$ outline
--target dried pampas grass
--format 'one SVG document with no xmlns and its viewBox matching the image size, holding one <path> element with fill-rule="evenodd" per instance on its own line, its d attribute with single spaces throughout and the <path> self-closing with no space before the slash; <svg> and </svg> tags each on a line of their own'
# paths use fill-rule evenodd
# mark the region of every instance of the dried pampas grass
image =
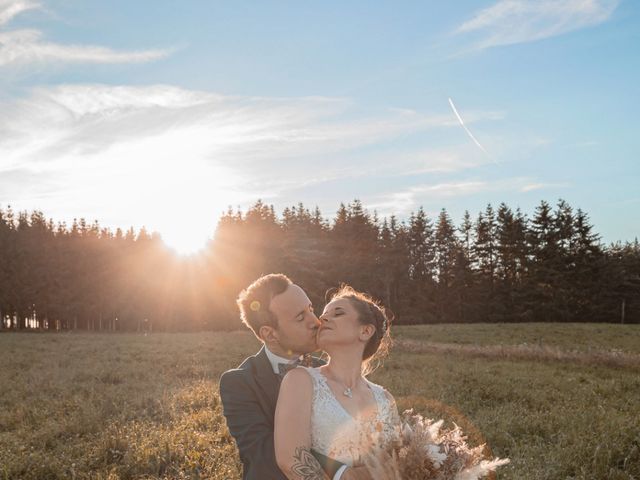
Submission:
<svg viewBox="0 0 640 480">
<path fill-rule="evenodd" d="M 393 442 L 377 446 L 374 452 L 364 459 L 364 463 L 374 480 L 477 480 L 496 470 L 500 466 L 509 463 L 509 459 L 501 459 L 485 460 L 483 454 L 484 445 L 472 448 L 467 445 L 466 438 L 459 426 L 454 423 L 454 429 L 442 429 L 443 420 L 435 421 L 424 418 L 410 410 L 403 412 L 401 425 L 397 429 L 397 434 Z"/>
</svg>

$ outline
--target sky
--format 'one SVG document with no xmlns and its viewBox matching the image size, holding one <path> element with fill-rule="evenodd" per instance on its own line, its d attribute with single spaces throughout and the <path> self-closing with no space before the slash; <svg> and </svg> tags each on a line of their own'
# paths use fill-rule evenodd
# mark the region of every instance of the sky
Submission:
<svg viewBox="0 0 640 480">
<path fill-rule="evenodd" d="M 369 211 L 406 218 L 421 206 L 434 218 L 444 207 L 458 225 L 467 209 L 474 217 L 489 204 L 505 203 L 531 215 L 542 199 L 555 205 L 560 198 L 587 212 L 604 243 L 640 237 L 640 51 L 640 3 L 632 0 L 349 1 L 194 1 L 0 0 L 0 208 L 41 211 L 58 222 L 82 217 L 112 228 L 134 226 L 159 231 L 168 244 L 182 251 L 195 250 L 212 236 L 218 219 L 228 206 L 246 208 L 260 199 L 281 209 L 301 202 L 332 219 L 340 203 L 360 199 Z"/>
</svg>

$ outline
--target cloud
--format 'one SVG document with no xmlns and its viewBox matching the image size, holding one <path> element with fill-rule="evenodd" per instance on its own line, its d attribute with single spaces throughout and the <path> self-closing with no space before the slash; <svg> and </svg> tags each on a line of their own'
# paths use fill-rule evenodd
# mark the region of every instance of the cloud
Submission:
<svg viewBox="0 0 640 480">
<path fill-rule="evenodd" d="M 54 43 L 45 40 L 41 31 L 33 29 L 12 30 L 0 31 L 0 67 L 53 63 L 135 63 L 146 62 L 163 58 L 170 54 L 172 50 L 158 49 L 134 51 L 116 51 L 106 47 L 90 45 L 71 45 Z M 41 8 L 38 3 L 27 1 L 0 0 L 0 26 L 7 23 L 17 15 L 25 11 Z"/>
<path fill-rule="evenodd" d="M 76 63 L 135 63 L 146 62 L 166 57 L 171 50 L 148 50 L 124 52 L 119 52 L 105 47 L 80 45 L 65 45 L 42 41 L 42 33 L 36 30 L 16 30 L 9 32 L 0 32 L 0 67 L 10 65 L 18 65 L 53 62 Z"/>
<path fill-rule="evenodd" d="M 466 151 L 467 145 L 427 149 L 406 145 L 406 138 L 411 134 L 441 136 L 442 129 L 459 128 L 456 120 L 449 114 L 430 115 L 413 111 L 383 110 L 373 114 L 362 114 L 350 99 L 319 97 L 278 98 L 230 96 L 163 85 L 139 86 L 117 86 L 86 84 L 36 88 L 25 97 L 0 103 L 0 201 L 18 203 L 26 208 L 41 208 L 44 196 L 50 213 L 58 218 L 68 218 L 70 214 L 97 217 L 109 224 L 125 225 L 137 217 L 161 230 L 163 223 L 184 217 L 184 211 L 212 219 L 229 204 L 235 205 L 257 198 L 274 198 L 310 185 L 348 177 L 460 171 L 478 164 Z M 7 173 L 18 171 L 29 190 L 5 189 L 11 181 Z M 472 112 L 466 122 L 483 120 L 483 112 Z M 496 119 L 495 111 L 484 114 L 485 119 Z"/>
<path fill-rule="evenodd" d="M 386 194 L 371 202 L 367 206 L 370 208 L 379 210 L 382 215 L 401 214 L 406 214 L 416 209 L 422 199 L 429 198 L 443 198 L 469 195 L 490 189 L 491 184 L 485 181 L 472 181 L 452 182 L 448 182 L 429 185 L 422 185 L 412 186 L 403 190 Z"/>
<path fill-rule="evenodd" d="M 600 24 L 609 19 L 619 3 L 619 0 L 500 0 L 492 6 L 476 13 L 474 17 L 460 25 L 454 32 L 455 34 L 476 35 L 474 49 L 482 49 L 505 45 L 530 42 L 556 36 L 583 28 Z"/>
<path fill-rule="evenodd" d="M 377 167 L 367 171 L 372 174 L 388 176 L 398 175 L 403 176 L 413 176 L 432 173 L 451 173 L 474 168 L 489 162 L 485 157 L 475 155 L 475 150 L 465 145 L 437 149 L 433 148 L 408 152 L 395 152 L 385 155 L 378 154 L 372 157 Z"/>
<path fill-rule="evenodd" d="M 0 0 L 0 26 L 1 26 L 9 22 L 12 18 L 25 11 L 41 8 L 38 3 L 26 0 L 25 1 L 5 0 Z"/>
<path fill-rule="evenodd" d="M 586 140 L 588 141 L 579 142 L 568 145 L 569 147 L 582 148 L 586 148 L 593 147 L 601 145 L 600 142 L 591 140 Z"/>
<path fill-rule="evenodd" d="M 566 183 L 529 183 L 522 186 L 520 189 L 521 192 L 527 192 L 532 191 L 549 188 L 565 188 L 571 186 Z"/>
<path fill-rule="evenodd" d="M 399 191 L 384 194 L 368 203 L 367 208 L 376 209 L 385 217 L 392 214 L 400 215 L 407 214 L 419 205 L 450 198 L 464 197 L 487 192 L 527 192 L 546 188 L 569 187 L 567 183 L 539 183 L 525 177 L 515 177 L 491 181 L 477 179 L 431 184 L 414 185 Z"/>
<path fill-rule="evenodd" d="M 301 155 L 323 155 L 376 143 L 408 133 L 455 124 L 448 116 L 430 116 L 413 113 L 409 115 L 392 112 L 377 116 L 345 120 L 339 117 L 347 112 L 350 103 L 346 100 L 320 97 L 274 98 L 222 96 L 204 92 L 191 91 L 164 85 L 141 87 L 94 85 L 65 85 L 56 87 L 35 89 L 28 98 L 3 104 L 0 116 L 0 148 L 4 144 L 13 146 L 11 151 L 5 151 L 5 162 L 13 156 L 20 161 L 38 162 L 81 152 L 103 151 L 117 144 L 136 144 L 150 138 L 161 143 L 173 143 L 184 151 L 192 151 L 196 156 L 217 158 L 236 163 L 250 163 L 257 169 L 261 160 L 276 160 L 282 165 L 298 161 Z M 185 142 L 176 142 L 174 137 L 184 137 Z"/>
</svg>

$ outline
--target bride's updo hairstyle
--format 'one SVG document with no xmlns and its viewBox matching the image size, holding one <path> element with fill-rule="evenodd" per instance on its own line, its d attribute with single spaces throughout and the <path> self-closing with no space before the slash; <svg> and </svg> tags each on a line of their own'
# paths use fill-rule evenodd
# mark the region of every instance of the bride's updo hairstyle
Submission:
<svg viewBox="0 0 640 480">
<path fill-rule="evenodd" d="M 373 372 L 387 355 L 391 346 L 390 324 L 393 319 L 391 312 L 388 312 L 382 305 L 367 294 L 357 291 L 350 286 L 346 285 L 342 285 L 330 298 L 331 301 L 338 299 L 344 299 L 348 300 L 358 313 L 358 319 L 361 325 L 372 324 L 375 328 L 375 332 L 365 346 L 363 353 L 363 375 L 367 375 Z"/>
</svg>

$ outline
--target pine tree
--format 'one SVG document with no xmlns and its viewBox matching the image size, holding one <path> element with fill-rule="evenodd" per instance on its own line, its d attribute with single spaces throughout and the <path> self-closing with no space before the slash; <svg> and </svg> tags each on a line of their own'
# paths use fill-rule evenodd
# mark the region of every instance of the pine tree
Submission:
<svg viewBox="0 0 640 480">
<path fill-rule="evenodd" d="M 528 281 L 528 296 L 527 300 L 528 306 L 534 313 L 535 318 L 545 321 L 553 321 L 566 320 L 566 312 L 560 308 L 556 301 L 556 290 L 560 285 L 560 277 L 562 273 L 559 269 L 561 262 L 557 239 L 558 239 L 557 224 L 550 205 L 542 200 L 535 212 L 530 224 L 529 234 L 530 252 L 532 258 Z"/>
<path fill-rule="evenodd" d="M 432 223 L 421 206 L 416 215 L 412 214 L 409 221 L 407 240 L 407 247 L 409 262 L 409 289 L 408 296 L 410 303 L 408 308 L 413 318 L 417 321 L 431 322 L 435 320 L 434 312 L 435 270 L 434 236 Z"/>
<path fill-rule="evenodd" d="M 454 278 L 454 287 L 457 297 L 457 320 L 461 322 L 476 322 L 480 317 L 479 292 L 473 265 L 477 263 L 474 252 L 474 226 L 469 212 L 465 210 L 462 222 L 458 230 L 460 238 L 459 247 L 456 252 L 456 256 Z"/>
<path fill-rule="evenodd" d="M 446 210 L 443 208 L 440 213 L 436 224 L 434 240 L 434 257 L 437 274 L 437 301 L 439 305 L 439 315 L 441 321 L 450 321 L 452 316 L 456 314 L 453 303 L 454 294 L 451 290 L 454 285 L 457 255 L 459 249 L 458 240 L 455 233 L 455 228 Z"/>
<path fill-rule="evenodd" d="M 303 286 L 315 304 L 322 304 L 326 290 L 345 281 L 383 300 L 402 323 L 500 320 L 640 322 L 640 246 L 637 241 L 603 246 L 587 215 L 560 199 L 555 210 L 542 201 L 532 219 L 502 203 L 494 214 L 490 204 L 479 216 L 474 226 L 467 211 L 457 233 L 443 208 L 434 227 L 422 207 L 406 224 L 394 217 L 379 219 L 376 212 L 370 215 L 359 200 L 341 206 L 330 227 L 317 207 L 312 212 L 301 203 L 286 209 L 279 220 L 273 206 L 258 202 L 246 212 L 230 209 L 222 215 L 206 255 L 196 260 L 179 259 L 166 249 L 155 232 L 116 229 L 115 234 L 95 221 L 75 220 L 69 228 L 64 222 L 56 224 L 38 211 L 14 213 L 10 208 L 0 211 L 0 321 L 0 328 L 48 328 L 132 331 L 168 331 L 239 327 L 234 298 L 243 287 L 265 272 L 282 270 Z"/>
<path fill-rule="evenodd" d="M 383 293 L 382 297 L 386 306 L 392 309 L 392 311 L 399 313 L 403 309 L 401 292 L 405 289 L 408 279 L 408 269 L 409 265 L 407 245 L 407 234 L 406 227 L 398 222 L 396 217 L 392 215 L 388 221 L 385 217 L 380 228 L 379 247 L 379 254 L 376 262 L 379 266 L 379 274 L 383 284 Z M 396 318 L 401 321 L 401 315 Z"/>
<path fill-rule="evenodd" d="M 479 212 L 475 226 L 475 230 L 474 243 L 472 249 L 474 263 L 472 264 L 477 273 L 477 284 L 479 301 L 475 312 L 476 317 L 484 321 L 488 319 L 495 320 L 493 317 L 496 303 L 494 298 L 496 277 L 497 249 L 497 230 L 495 216 L 492 205 L 488 204 L 484 212 Z"/>
<path fill-rule="evenodd" d="M 484 213 L 479 214 L 476 222 L 475 243 L 473 248 L 474 256 L 477 262 L 477 268 L 493 291 L 496 271 L 497 251 L 496 245 L 497 231 L 495 216 L 492 205 L 488 204 Z"/>
<path fill-rule="evenodd" d="M 364 288 L 364 285 L 369 284 L 371 290 L 374 295 L 381 293 L 382 287 L 381 279 L 376 275 L 375 266 L 371 260 L 376 258 L 377 254 L 379 232 L 370 215 L 360 200 L 356 199 L 348 205 L 346 230 L 348 242 L 343 248 L 348 257 L 344 258 L 344 265 L 347 270 L 343 272 L 346 281 L 353 284 L 357 288 Z"/>
<path fill-rule="evenodd" d="M 328 229 L 328 225 L 321 212 L 317 205 L 314 210 L 311 222 L 311 227 L 312 225 L 311 231 L 319 237 L 323 235 Z"/>
<path fill-rule="evenodd" d="M 11 316 L 10 305 L 9 291 L 11 279 L 10 275 L 14 268 L 12 265 L 11 254 L 13 248 L 12 244 L 14 240 L 13 235 L 14 228 L 11 208 L 10 205 L 8 211 L 4 212 L 0 207 L 0 329 L 5 328 L 5 316 Z"/>
<path fill-rule="evenodd" d="M 592 232 L 593 228 L 589 221 L 588 216 L 579 208 L 573 219 L 573 225 L 569 256 L 572 267 L 568 273 L 568 281 L 571 287 L 570 307 L 574 321 L 595 321 L 606 316 L 600 306 L 606 303 L 603 299 L 602 279 L 604 275 L 605 261 L 600 243 L 600 237 Z"/>
<path fill-rule="evenodd" d="M 465 210 L 462 224 L 458 229 L 461 236 L 461 244 L 464 253 L 467 259 L 471 260 L 472 256 L 473 234 L 473 223 L 469 211 Z"/>
</svg>

